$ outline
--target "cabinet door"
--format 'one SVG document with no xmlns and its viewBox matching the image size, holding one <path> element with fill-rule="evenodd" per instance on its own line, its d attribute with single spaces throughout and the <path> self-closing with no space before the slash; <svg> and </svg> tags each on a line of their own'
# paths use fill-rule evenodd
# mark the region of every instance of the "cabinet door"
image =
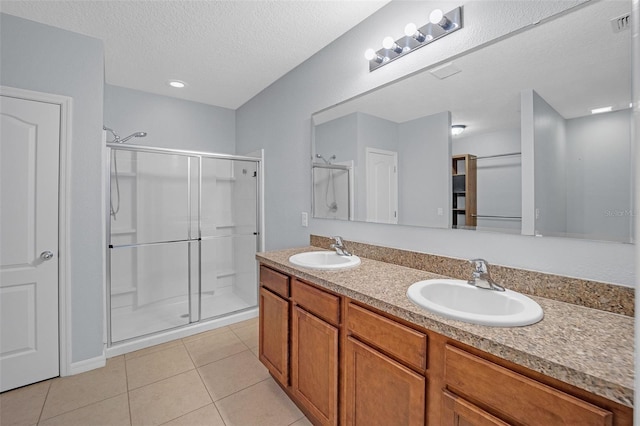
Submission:
<svg viewBox="0 0 640 426">
<path fill-rule="evenodd" d="M 300 308 L 296 305 L 293 310 L 292 321 L 292 355 L 291 359 L 292 375 L 292 388 L 293 392 L 311 413 L 324 425 L 337 425 L 338 387 L 338 329 Z"/>
<path fill-rule="evenodd" d="M 289 377 L 288 370 L 288 363 L 289 353 L 288 349 L 289 323 L 289 302 L 274 294 L 264 288 L 260 288 L 259 349 L 259 359 L 269 370 L 272 375 L 283 385 L 287 386 Z"/>
<path fill-rule="evenodd" d="M 345 378 L 346 382 L 345 405 L 346 425 L 371 426 L 375 425 L 386 426 L 390 425 L 425 426 L 425 391 L 426 379 L 399 363 L 350 337 L 348 337 L 346 347 Z"/>
<path fill-rule="evenodd" d="M 509 424 L 504 422 L 465 400 L 445 390 L 443 393 L 442 420 L 442 426 L 509 426 Z"/>
</svg>

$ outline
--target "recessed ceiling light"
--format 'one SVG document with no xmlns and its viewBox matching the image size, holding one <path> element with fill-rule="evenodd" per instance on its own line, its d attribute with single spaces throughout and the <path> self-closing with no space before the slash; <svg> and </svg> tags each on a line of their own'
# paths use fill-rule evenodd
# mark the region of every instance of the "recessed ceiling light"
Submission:
<svg viewBox="0 0 640 426">
<path fill-rule="evenodd" d="M 606 107 L 605 107 L 593 109 L 591 111 L 592 114 L 604 113 L 605 112 L 611 112 L 613 108 L 611 107 L 613 106 L 608 106 Z"/>
<path fill-rule="evenodd" d="M 169 80 L 168 84 L 173 87 L 176 88 L 184 88 L 186 85 L 187 84 L 182 81 L 178 80 Z"/>
</svg>

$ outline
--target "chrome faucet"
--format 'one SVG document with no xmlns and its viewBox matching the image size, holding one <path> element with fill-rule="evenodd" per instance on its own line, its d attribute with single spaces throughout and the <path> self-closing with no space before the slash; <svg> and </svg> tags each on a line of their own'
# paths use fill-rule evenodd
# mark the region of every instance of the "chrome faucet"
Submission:
<svg viewBox="0 0 640 426">
<path fill-rule="evenodd" d="M 331 248 L 336 250 L 336 253 L 341 256 L 352 256 L 352 254 L 348 251 L 344 245 L 343 238 L 339 236 L 335 236 L 330 238 L 336 241 L 330 245 Z"/>
<path fill-rule="evenodd" d="M 472 279 L 468 280 L 468 284 L 473 285 L 479 288 L 492 290 L 499 291 L 505 291 L 505 288 L 498 284 L 491 278 L 489 270 L 489 266 L 488 262 L 483 259 L 473 259 L 468 262 L 474 264 L 474 270 L 472 273 Z"/>
</svg>

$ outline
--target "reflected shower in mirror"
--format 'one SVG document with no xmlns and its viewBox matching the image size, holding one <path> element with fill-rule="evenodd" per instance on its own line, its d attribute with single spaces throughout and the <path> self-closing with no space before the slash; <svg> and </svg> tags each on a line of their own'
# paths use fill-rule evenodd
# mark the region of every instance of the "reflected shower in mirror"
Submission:
<svg viewBox="0 0 640 426">
<path fill-rule="evenodd" d="M 452 227 L 545 236 L 561 236 L 625 242 L 631 241 L 631 150 L 631 31 L 611 24 L 630 11 L 630 1 L 589 2 L 431 68 L 313 114 L 313 127 L 314 217 L 443 228 Z M 343 165 L 347 176 L 339 186 L 335 175 L 326 171 L 328 156 L 336 156 L 331 165 Z M 337 205 L 348 203 L 349 213 L 333 214 L 327 199 L 332 193 Z M 465 126 L 461 134 L 451 135 L 452 124 Z M 468 158 L 468 165 L 457 167 L 454 158 Z M 335 198 L 341 191 L 344 199 L 341 204 Z"/>
</svg>

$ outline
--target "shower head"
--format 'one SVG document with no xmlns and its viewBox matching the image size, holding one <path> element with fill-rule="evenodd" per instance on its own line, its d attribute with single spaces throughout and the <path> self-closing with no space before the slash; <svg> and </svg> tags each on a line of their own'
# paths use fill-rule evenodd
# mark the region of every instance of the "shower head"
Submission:
<svg viewBox="0 0 640 426">
<path fill-rule="evenodd" d="M 136 132 L 126 137 L 121 139 L 117 138 L 115 142 L 120 143 L 124 143 L 128 141 L 130 139 L 136 137 L 146 137 L 148 133 L 144 132 Z"/>
<path fill-rule="evenodd" d="M 322 159 L 325 163 L 326 164 L 331 164 L 331 160 L 335 160 L 336 159 L 336 155 L 332 155 L 331 158 L 330 156 L 328 161 L 324 156 L 320 154 L 316 154 L 316 158 L 318 158 Z"/>
</svg>

